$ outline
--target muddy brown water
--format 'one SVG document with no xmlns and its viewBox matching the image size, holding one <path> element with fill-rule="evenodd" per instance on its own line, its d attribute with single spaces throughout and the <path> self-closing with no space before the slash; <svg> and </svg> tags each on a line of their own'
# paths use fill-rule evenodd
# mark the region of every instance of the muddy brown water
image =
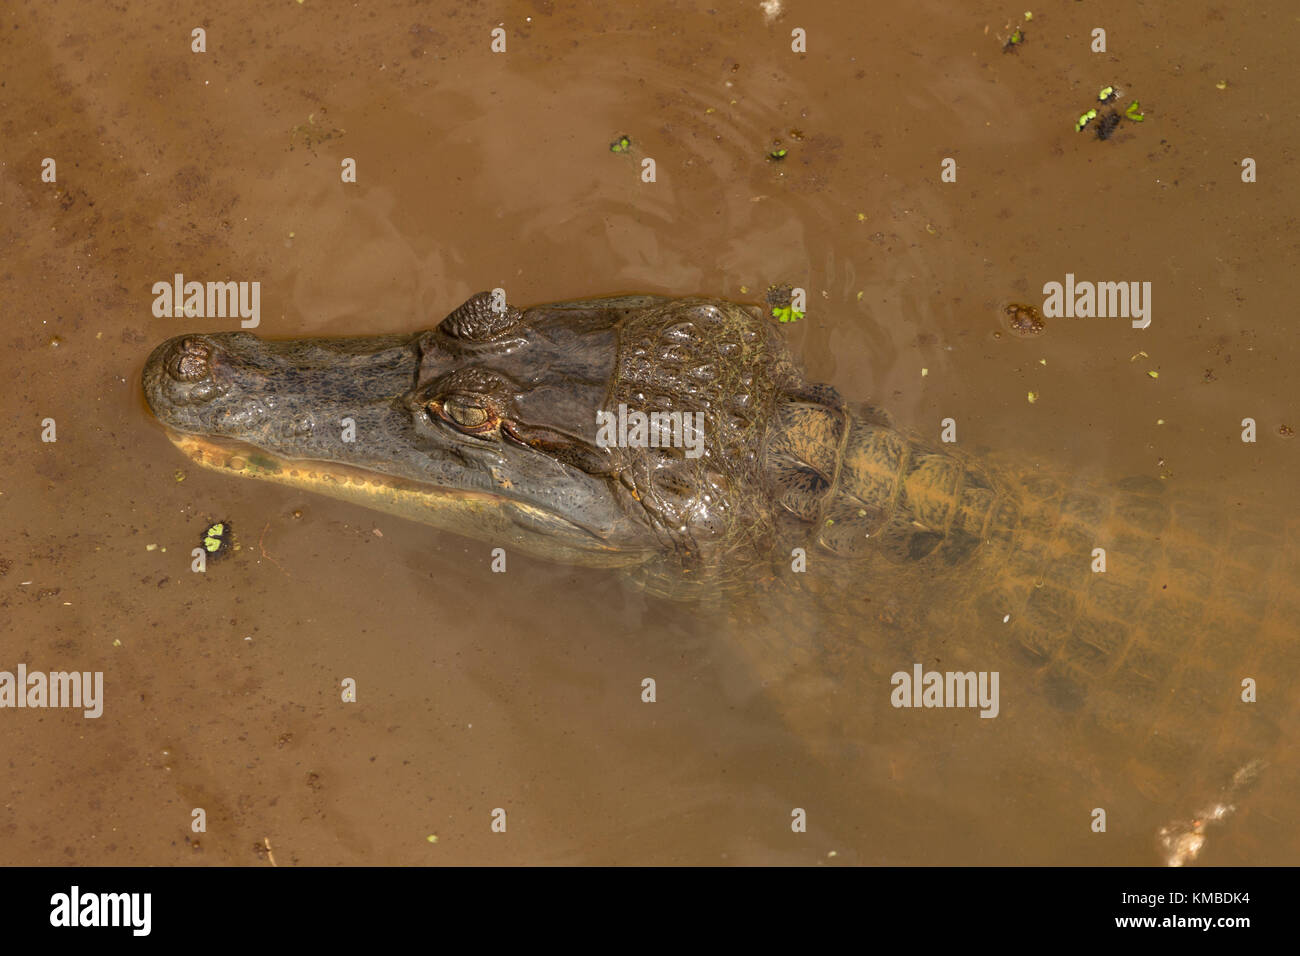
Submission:
<svg viewBox="0 0 1300 956">
<path fill-rule="evenodd" d="M 1286 528 L 1294 512 L 1296 407 L 1294 128 L 1298 104 L 1285 36 L 1296 24 L 1289 4 L 1158 3 L 1104 13 L 1073 3 L 1036 10 L 1023 49 L 1005 55 L 997 38 L 1022 11 L 986 3 L 817 4 L 767 21 L 759 5 L 647 4 L 598 12 L 549 2 L 330 8 L 306 4 L 134 8 L 129 16 L 73 3 L 10 4 L 0 22 L 0 242 L 4 470 L 0 470 L 0 669 L 103 671 L 107 698 L 101 719 L 58 710 L 0 710 L 5 777 L 0 859 L 18 863 L 270 865 L 300 864 L 1159 862 L 1149 829 L 1089 833 L 1090 782 L 1062 801 L 1050 782 L 1000 767 L 1010 749 L 1069 756 L 1088 747 L 1047 722 L 983 741 L 965 711 L 923 724 L 899 710 L 851 731 L 856 764 L 811 743 L 746 654 L 707 613 L 637 593 L 616 576 L 512 556 L 507 575 L 489 573 L 488 546 L 306 494 L 196 470 L 173 449 L 142 404 L 138 374 L 151 347 L 181 330 L 234 328 L 233 321 L 153 318 L 151 286 L 173 276 L 262 282 L 262 335 L 361 334 L 426 328 L 474 291 L 503 285 L 516 304 L 630 291 L 756 299 L 770 282 L 807 287 L 810 314 L 787 330 L 810 379 L 885 405 L 903 425 L 927 435 L 955 416 L 963 449 L 991 449 L 1081 475 L 1150 475 L 1264 525 Z M 1286 748 L 1208 838 L 1198 863 L 1296 863 L 1294 768 Z M 1123 319 L 1054 319 L 1034 338 L 1006 334 L 998 311 L 1065 276 L 1152 282 L 1152 326 L 1136 331 Z M 1141 101 L 1146 118 L 1103 143 L 1070 127 L 1106 83 Z M 208 519 L 231 520 L 241 549 L 198 576 L 187 556 Z M 1300 729 L 1295 687 L 1260 684 L 1286 742 Z M 1169 797 L 1170 819 L 1194 815 L 1217 797 L 1202 780 Z M 1087 52 L 1094 26 L 1107 28 L 1111 53 Z M 359 183 L 339 183 L 341 158 L 357 158 Z M 1241 157 L 1258 160 L 1259 183 L 1240 182 Z M 790 53 L 792 28 L 807 30 L 809 53 Z M 1258 421 L 1259 442 L 1240 442 L 1242 418 Z M 208 53 L 189 51 L 193 27 L 206 28 Z M 659 702 L 640 702 L 644 676 L 657 679 Z M 791 832 L 792 808 L 808 810 L 808 833 Z M 657 160 L 657 183 L 639 181 L 642 158 Z M 58 183 L 40 182 L 43 158 L 56 159 Z M 358 702 L 340 702 L 342 679 L 356 679 Z M 942 158 L 957 160 L 957 183 L 941 182 Z M 507 833 L 491 832 L 493 809 L 507 809 Z M 498 16 L 508 52 L 489 52 Z M 191 832 L 193 808 L 206 810 L 207 832 Z M 633 140 L 627 156 L 608 151 L 619 133 Z M 39 440 L 45 418 L 56 421 L 57 443 Z"/>
</svg>

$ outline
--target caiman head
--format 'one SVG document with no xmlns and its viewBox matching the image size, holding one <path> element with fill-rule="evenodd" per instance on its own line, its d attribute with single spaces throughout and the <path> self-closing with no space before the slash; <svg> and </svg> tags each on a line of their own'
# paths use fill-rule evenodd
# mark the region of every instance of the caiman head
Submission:
<svg viewBox="0 0 1300 956">
<path fill-rule="evenodd" d="M 430 331 L 404 336 L 273 341 L 242 332 L 183 335 L 163 343 L 149 356 L 142 378 L 147 401 L 175 444 L 200 464 L 332 495 L 489 542 L 566 562 L 594 566 L 639 565 L 669 555 L 692 570 L 710 566 L 727 553 L 755 546 L 771 528 L 773 499 L 762 461 L 781 399 L 800 386 L 777 326 L 756 308 L 718 300 L 640 296 L 551 304 L 520 311 L 484 292 L 470 299 Z M 635 427 L 635 413 L 699 413 L 703 440 L 692 447 L 648 447 L 636 432 L 598 427 L 598 411 L 619 417 L 620 407 Z"/>
</svg>

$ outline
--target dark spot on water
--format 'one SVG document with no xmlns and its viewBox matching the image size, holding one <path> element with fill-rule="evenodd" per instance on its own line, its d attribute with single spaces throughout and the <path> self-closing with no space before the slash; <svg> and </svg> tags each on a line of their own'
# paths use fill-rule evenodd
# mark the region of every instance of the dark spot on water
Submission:
<svg viewBox="0 0 1300 956">
<path fill-rule="evenodd" d="M 922 559 L 931 553 L 943 540 L 943 535 L 936 532 L 919 532 L 910 536 L 908 544 L 908 559 L 913 561 Z"/>
<path fill-rule="evenodd" d="M 1055 707 L 1063 712 L 1072 713 L 1080 709 L 1086 696 L 1081 686 L 1076 682 L 1063 674 L 1055 672 L 1049 672 L 1044 679 L 1044 693 L 1049 702 Z"/>
<path fill-rule="evenodd" d="M 1011 303 L 1006 305 L 1003 311 L 1008 329 L 1015 334 L 1027 337 L 1041 333 L 1045 328 L 1045 322 L 1039 310 L 1035 306 L 1018 303 Z"/>
<path fill-rule="evenodd" d="M 1108 140 L 1120 125 L 1121 119 L 1117 112 L 1111 110 L 1105 115 L 1099 118 L 1096 125 L 1096 135 L 1099 140 Z"/>
</svg>

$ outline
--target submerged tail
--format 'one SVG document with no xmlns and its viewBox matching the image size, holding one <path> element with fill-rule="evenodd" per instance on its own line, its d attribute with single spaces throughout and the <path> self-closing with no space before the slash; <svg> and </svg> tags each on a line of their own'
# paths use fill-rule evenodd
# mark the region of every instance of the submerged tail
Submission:
<svg viewBox="0 0 1300 956">
<path fill-rule="evenodd" d="M 1296 724 L 1300 655 L 1294 623 L 1300 613 L 1300 579 L 1294 523 L 1237 515 L 1224 500 L 1182 498 L 1157 479 L 1134 478 L 1105 487 L 1029 469 L 998 469 L 929 447 L 900 432 L 880 411 L 805 400 L 787 402 L 768 455 L 776 495 L 787 515 L 787 544 L 808 546 L 808 570 L 792 574 L 786 548 L 776 554 L 773 573 L 818 603 L 818 615 L 802 630 L 819 631 L 789 670 L 845 665 L 846 655 L 834 648 L 833 630 L 868 652 L 853 657 L 868 681 L 850 695 L 879 723 L 890 715 L 864 696 L 885 694 L 885 676 L 915 663 L 1001 672 L 1006 726 L 1060 751 L 1042 758 L 1071 767 L 1101 792 L 1141 795 L 1169 821 L 1162 838 L 1169 862 L 1186 862 L 1200 851 L 1208 808 L 1232 806 L 1258 777 L 1294 784 L 1295 760 L 1285 757 L 1284 730 Z"/>
</svg>

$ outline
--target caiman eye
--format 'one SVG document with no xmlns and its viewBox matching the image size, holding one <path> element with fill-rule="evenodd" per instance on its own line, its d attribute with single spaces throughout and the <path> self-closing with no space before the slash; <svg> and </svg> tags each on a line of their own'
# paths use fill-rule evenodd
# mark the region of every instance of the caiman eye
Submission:
<svg viewBox="0 0 1300 956">
<path fill-rule="evenodd" d="M 455 395 L 429 401 L 428 408 L 434 414 L 464 431 L 472 433 L 480 433 L 492 430 L 499 424 L 495 414 L 488 409 L 462 397 Z"/>
</svg>

